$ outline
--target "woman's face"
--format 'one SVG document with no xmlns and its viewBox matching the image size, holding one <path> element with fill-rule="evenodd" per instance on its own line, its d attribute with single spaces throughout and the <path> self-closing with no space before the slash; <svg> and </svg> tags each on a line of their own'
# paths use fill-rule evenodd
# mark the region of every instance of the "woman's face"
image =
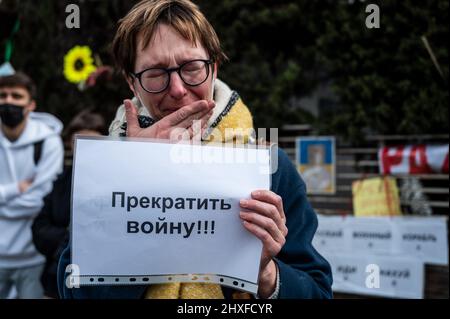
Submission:
<svg viewBox="0 0 450 319">
<path fill-rule="evenodd" d="M 209 59 L 207 52 L 200 44 L 196 46 L 176 32 L 172 27 L 161 23 L 155 30 L 155 34 L 147 47 L 143 50 L 142 35 L 139 35 L 137 41 L 137 53 L 135 65 L 135 74 L 149 68 L 154 67 L 170 68 L 177 67 L 184 62 L 196 59 Z M 163 92 L 157 93 L 147 93 L 141 86 L 138 80 L 129 77 L 128 81 L 130 88 L 136 96 L 140 98 L 154 119 L 158 120 L 174 112 L 183 106 L 187 105 L 199 100 L 212 100 L 211 94 L 213 82 L 212 78 L 216 76 L 216 65 L 211 65 L 209 75 L 206 81 L 200 85 L 193 87 L 185 84 L 181 79 L 177 72 L 172 72 L 170 76 L 170 84 Z M 212 75 L 211 68 L 214 68 L 214 75 Z"/>
</svg>

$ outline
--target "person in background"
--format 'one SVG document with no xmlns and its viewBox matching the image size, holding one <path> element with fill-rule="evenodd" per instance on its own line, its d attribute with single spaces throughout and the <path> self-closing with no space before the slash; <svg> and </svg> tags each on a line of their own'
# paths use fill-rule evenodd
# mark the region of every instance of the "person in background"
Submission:
<svg viewBox="0 0 450 319">
<path fill-rule="evenodd" d="M 16 74 L 0 77 L 0 299 L 7 298 L 10 291 L 14 286 L 18 298 L 43 298 L 43 291 L 39 280 L 46 259 L 36 249 L 32 242 L 31 225 L 35 217 L 43 206 L 43 199 L 51 190 L 53 181 L 62 170 L 63 158 L 63 145 L 60 135 L 63 125 L 57 118 L 47 113 L 35 113 L 36 103 L 34 99 L 36 89 L 32 80 L 26 75 L 21 72 Z"/>
<path fill-rule="evenodd" d="M 69 236 L 70 211 L 72 180 L 72 166 L 70 162 L 70 165 L 65 166 L 63 172 L 54 183 L 52 192 L 47 195 L 44 199 L 44 206 L 32 224 L 33 241 L 38 251 L 46 257 L 46 263 L 41 278 L 41 282 L 44 289 L 45 296 L 49 298 L 58 298 L 57 282 L 57 269 L 59 257 L 62 251 L 68 242 Z M 99 114 L 86 110 L 75 116 L 66 129 L 64 133 L 64 140 L 69 154 L 73 154 L 73 146 L 75 135 L 92 136 L 99 136 L 105 134 L 106 127 L 104 118 Z"/>
</svg>

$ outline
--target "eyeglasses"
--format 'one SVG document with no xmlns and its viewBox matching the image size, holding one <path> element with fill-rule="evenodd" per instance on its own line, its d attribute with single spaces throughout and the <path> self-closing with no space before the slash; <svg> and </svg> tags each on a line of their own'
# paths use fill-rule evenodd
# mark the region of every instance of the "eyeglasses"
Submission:
<svg viewBox="0 0 450 319">
<path fill-rule="evenodd" d="M 134 77 L 138 79 L 142 88 L 149 93 L 159 93 L 165 90 L 170 85 L 171 72 L 177 72 L 184 83 L 189 86 L 196 86 L 200 85 L 206 81 L 209 75 L 210 71 L 209 65 L 214 62 L 210 60 L 197 59 L 195 60 L 188 61 L 175 68 L 152 68 L 146 69 L 138 73 L 131 73 Z"/>
</svg>

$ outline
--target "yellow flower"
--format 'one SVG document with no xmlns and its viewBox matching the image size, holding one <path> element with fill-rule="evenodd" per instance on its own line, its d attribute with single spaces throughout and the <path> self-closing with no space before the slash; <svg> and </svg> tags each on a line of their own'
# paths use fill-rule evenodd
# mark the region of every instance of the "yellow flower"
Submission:
<svg viewBox="0 0 450 319">
<path fill-rule="evenodd" d="M 91 49 L 87 46 L 75 46 L 65 55 L 64 60 L 64 75 L 67 80 L 72 83 L 79 83 L 84 81 L 88 78 L 90 74 L 96 70 L 96 68 L 93 62 L 92 54 Z"/>
</svg>

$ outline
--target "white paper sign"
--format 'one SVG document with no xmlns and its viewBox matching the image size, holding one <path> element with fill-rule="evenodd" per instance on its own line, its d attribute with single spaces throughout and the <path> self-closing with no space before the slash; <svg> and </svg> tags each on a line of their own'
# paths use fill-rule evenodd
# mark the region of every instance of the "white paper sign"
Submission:
<svg viewBox="0 0 450 319">
<path fill-rule="evenodd" d="M 108 138 L 85 139 L 77 137 L 74 167 L 72 220 L 72 262 L 79 266 L 81 284 L 145 284 L 175 281 L 204 282 L 213 282 L 256 293 L 257 283 L 262 246 L 261 242 L 244 228 L 239 217 L 239 199 L 248 198 L 253 190 L 270 188 L 270 151 L 266 149 L 234 148 L 229 147 L 169 144 L 144 141 L 116 140 Z M 254 160 L 230 160 L 234 158 Z"/>
<path fill-rule="evenodd" d="M 320 252 L 343 252 L 352 252 L 366 255 L 375 254 L 381 255 L 410 256 L 428 264 L 443 265 L 448 265 L 448 250 L 447 219 L 443 217 L 406 217 L 402 216 L 388 217 L 343 217 L 318 215 L 319 225 L 313 240 L 314 247 Z"/>
<path fill-rule="evenodd" d="M 393 253 L 393 242 L 395 239 L 395 235 L 392 229 L 390 220 L 385 218 L 354 218 L 347 221 L 351 239 L 351 249 L 354 251 L 363 251 L 366 253 Z"/>
<path fill-rule="evenodd" d="M 373 295 L 400 298 L 423 298 L 423 286 L 424 282 L 423 263 L 419 260 L 414 258 L 372 255 L 344 254 L 334 254 L 328 253 L 323 255 L 329 262 L 332 268 L 333 276 L 333 284 L 332 289 L 336 292 Z"/>
<path fill-rule="evenodd" d="M 334 251 L 341 251 L 346 248 L 350 246 L 349 238 L 350 233 L 346 230 L 345 226 L 348 224 L 342 222 L 343 218 L 336 216 L 332 216 L 324 218 L 318 218 L 319 225 L 312 242 L 314 247 L 320 252 L 325 251 L 333 252 Z"/>
<path fill-rule="evenodd" d="M 400 239 L 396 250 L 401 251 L 402 253 L 417 257 L 429 264 L 444 265 L 448 265 L 448 246 L 447 223 L 447 219 L 444 217 L 438 217 L 428 218 L 424 217 L 422 218 L 411 218 L 397 224 Z"/>
</svg>

